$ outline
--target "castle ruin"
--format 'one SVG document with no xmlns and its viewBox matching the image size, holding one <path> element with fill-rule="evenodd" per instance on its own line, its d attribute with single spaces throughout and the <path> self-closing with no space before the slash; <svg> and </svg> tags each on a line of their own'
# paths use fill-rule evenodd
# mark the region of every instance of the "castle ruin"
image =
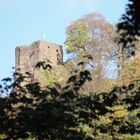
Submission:
<svg viewBox="0 0 140 140">
<path fill-rule="evenodd" d="M 21 73 L 29 72 L 34 75 L 33 80 L 35 81 L 42 82 L 43 78 L 40 71 L 36 69 L 36 66 L 38 62 L 44 62 L 52 66 L 52 68 L 63 63 L 63 53 L 62 46 L 60 45 L 49 43 L 43 40 L 39 40 L 37 41 L 32 43 L 31 45 L 27 46 L 20 46 L 16 47 L 16 53 L 15 51 L 16 57 L 16 70 L 17 70 Z"/>
</svg>

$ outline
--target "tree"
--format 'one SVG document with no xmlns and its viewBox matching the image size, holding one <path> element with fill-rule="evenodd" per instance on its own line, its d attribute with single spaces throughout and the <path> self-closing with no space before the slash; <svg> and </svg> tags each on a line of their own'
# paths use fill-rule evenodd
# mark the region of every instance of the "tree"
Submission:
<svg viewBox="0 0 140 140">
<path fill-rule="evenodd" d="M 121 74 L 120 80 L 121 84 L 122 85 L 127 85 L 131 82 L 135 80 L 140 78 L 140 69 L 139 71 L 140 63 L 140 57 L 139 52 L 140 54 L 140 49 L 138 49 L 136 51 L 135 50 L 136 54 L 135 56 L 128 59 L 128 58 L 123 61 L 123 67 L 119 70 Z M 138 48 L 140 47 L 140 40 L 138 40 L 135 45 Z"/>
<path fill-rule="evenodd" d="M 124 82 L 127 83 L 132 80 L 136 79 L 136 78 L 138 75 L 138 69 L 136 69 L 139 65 L 138 61 L 139 61 L 135 56 L 139 50 L 140 45 L 139 44 L 140 26 L 140 1 L 136 0 L 129 0 L 129 3 L 127 4 L 126 13 L 122 15 L 122 17 L 120 21 L 117 25 L 117 30 L 119 35 L 118 37 L 118 41 L 120 45 L 121 59 L 121 66 L 120 71 L 122 71 L 123 72 L 120 77 L 122 78 L 119 78 L 128 82 Z M 128 80 L 125 79 L 128 78 Z M 132 59 L 133 56 L 133 61 Z M 122 74 L 125 73 L 124 75 Z M 134 74 L 129 74 L 132 73 Z M 126 76 L 127 75 L 129 76 Z"/>
<path fill-rule="evenodd" d="M 116 33 L 112 25 L 106 22 L 103 16 L 94 12 L 83 17 L 76 21 L 68 27 L 66 32 L 67 36 L 65 43 L 67 46 L 67 53 L 71 54 L 71 55 L 79 60 L 83 60 L 85 62 L 89 61 L 88 62 L 88 66 L 85 67 L 87 67 L 91 70 L 93 79 L 94 79 L 94 89 L 97 88 L 96 91 L 99 92 L 101 87 L 99 87 L 99 85 L 103 85 L 105 76 L 106 78 L 105 70 L 107 65 L 109 61 L 113 59 L 116 53 L 117 46 L 115 42 L 114 41 L 115 36 L 116 38 Z"/>
<path fill-rule="evenodd" d="M 135 139 L 139 138 L 140 128 L 140 109 L 139 111 L 140 103 L 140 88 L 132 84 L 124 88 L 116 87 L 110 92 L 102 94 L 96 94 L 81 96 L 79 90 L 81 86 L 83 86 L 86 80 L 91 80 L 89 71 L 85 70 L 79 71 L 69 77 L 67 84 L 63 87 L 57 85 L 50 88 L 42 89 L 41 88 L 38 83 L 27 83 L 25 86 L 20 84 L 26 79 L 27 79 L 26 75 L 17 78 L 13 86 L 17 87 L 10 96 L 4 99 L 0 99 L 0 134 L 4 134 L 0 138 L 4 140 L 15 139 L 13 140 L 22 139 L 31 139 L 40 140 L 44 139 L 51 140 L 97 140 L 97 139 L 102 140 L 120 139 L 126 140 L 131 139 Z M 4 80 L 5 84 L 11 79 L 6 77 Z"/>
<path fill-rule="evenodd" d="M 137 39 L 137 38 L 140 34 L 140 1 L 136 0 L 129 0 L 129 2 L 126 9 L 126 13 L 122 16 L 120 23 L 119 22 L 117 26 L 118 28 L 118 32 L 120 36 L 119 36 L 118 40 L 122 47 L 122 52 L 127 54 L 126 57 L 131 57 L 129 56 L 135 55 L 135 51 L 136 47 L 135 42 Z"/>
</svg>

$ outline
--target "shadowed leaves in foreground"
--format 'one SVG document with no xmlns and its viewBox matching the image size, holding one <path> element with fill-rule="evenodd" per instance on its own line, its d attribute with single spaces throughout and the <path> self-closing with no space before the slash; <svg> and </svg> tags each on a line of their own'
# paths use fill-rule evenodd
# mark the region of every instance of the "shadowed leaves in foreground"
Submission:
<svg viewBox="0 0 140 140">
<path fill-rule="evenodd" d="M 86 70 L 77 72 L 73 75 L 69 78 L 67 85 L 65 87 L 61 87 L 61 85 L 57 84 L 53 87 L 42 89 L 39 85 L 39 83 L 28 83 L 21 87 L 23 81 L 23 77 L 26 79 L 26 74 L 25 76 L 19 77 L 16 80 L 15 88 L 8 98 L 0 98 L 0 133 L 4 135 L 2 139 L 8 139 L 30 138 L 34 138 L 40 140 L 44 139 L 49 140 L 78 140 L 109 139 L 110 136 L 113 140 L 114 139 L 120 136 L 118 135 L 133 134 L 139 134 L 140 126 L 140 122 L 138 121 L 140 116 L 139 110 L 140 94 L 139 81 L 136 81 L 132 84 L 127 87 L 116 87 L 109 93 L 103 93 L 97 94 L 93 93 L 90 95 L 81 95 L 79 90 L 86 80 L 91 80 L 90 73 Z"/>
</svg>

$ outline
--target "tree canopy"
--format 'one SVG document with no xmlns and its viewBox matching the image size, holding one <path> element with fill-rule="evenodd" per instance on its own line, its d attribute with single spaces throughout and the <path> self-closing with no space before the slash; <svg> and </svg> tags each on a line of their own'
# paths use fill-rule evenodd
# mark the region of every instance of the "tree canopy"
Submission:
<svg viewBox="0 0 140 140">
<path fill-rule="evenodd" d="M 115 59 L 117 52 L 117 45 L 114 41 L 117 35 L 117 34 L 113 26 L 105 20 L 105 19 L 101 14 L 95 13 L 91 13 L 89 14 L 84 16 L 77 20 L 69 26 L 67 28 L 67 32 L 66 30 L 67 37 L 65 43 L 67 46 L 67 52 L 73 56 L 74 56 L 75 60 L 81 60 L 85 62 L 88 62 L 86 66 L 90 69 L 94 83 L 93 83 L 95 91 L 99 92 L 105 87 L 101 87 L 98 86 L 105 85 L 107 75 L 106 70 L 107 72 L 107 66 L 111 60 Z M 99 87 L 98 89 L 95 87 Z"/>
<path fill-rule="evenodd" d="M 136 47 L 135 42 L 138 38 L 140 35 L 140 1 L 136 0 L 129 0 L 129 3 L 127 4 L 126 13 L 124 14 L 123 15 L 120 21 L 117 26 L 118 28 L 119 36 L 118 40 L 119 42 L 122 46 L 122 50 L 127 53 L 127 57 L 129 57 L 133 55 L 135 55 L 135 51 Z"/>
</svg>

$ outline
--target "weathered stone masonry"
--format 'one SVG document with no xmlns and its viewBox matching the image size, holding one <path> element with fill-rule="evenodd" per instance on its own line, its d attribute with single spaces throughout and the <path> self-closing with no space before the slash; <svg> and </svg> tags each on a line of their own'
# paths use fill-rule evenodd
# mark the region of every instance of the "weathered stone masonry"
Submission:
<svg viewBox="0 0 140 140">
<path fill-rule="evenodd" d="M 50 64 L 53 68 L 54 67 L 58 65 L 63 63 L 63 53 L 62 46 L 60 45 L 49 43 L 43 40 L 39 40 L 37 41 L 32 43 L 31 45 L 27 46 L 20 46 L 16 47 L 16 70 L 19 69 L 20 71 L 20 73 L 30 72 L 30 73 L 34 74 L 34 80 L 36 80 L 43 83 L 43 78 L 40 71 L 35 69 L 36 64 L 39 62 L 46 62 L 46 64 Z"/>
</svg>

